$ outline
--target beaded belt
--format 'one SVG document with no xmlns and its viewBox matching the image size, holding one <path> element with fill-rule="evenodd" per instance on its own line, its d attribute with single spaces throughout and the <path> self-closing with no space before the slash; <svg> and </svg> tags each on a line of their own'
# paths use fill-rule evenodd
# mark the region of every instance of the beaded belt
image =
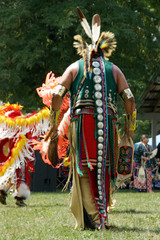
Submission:
<svg viewBox="0 0 160 240">
<path fill-rule="evenodd" d="M 94 109 L 92 108 L 78 108 L 74 111 L 73 116 L 84 114 L 93 114 L 91 115 L 95 114 L 97 114 L 92 111 Z"/>
<path fill-rule="evenodd" d="M 73 117 L 77 115 L 86 114 L 98 115 L 97 114 L 97 113 L 90 111 L 94 108 L 78 108 L 74 111 L 73 116 Z M 114 111 L 110 108 L 108 108 L 108 115 L 113 116 L 114 116 Z"/>
</svg>

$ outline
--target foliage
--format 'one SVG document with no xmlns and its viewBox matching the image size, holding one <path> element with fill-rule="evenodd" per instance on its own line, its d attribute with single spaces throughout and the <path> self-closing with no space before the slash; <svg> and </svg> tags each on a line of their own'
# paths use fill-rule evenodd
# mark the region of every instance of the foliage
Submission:
<svg viewBox="0 0 160 240">
<path fill-rule="evenodd" d="M 151 135 L 151 121 L 147 120 L 144 121 L 140 120 L 136 120 L 136 129 L 134 133 L 134 135 L 133 142 L 135 143 L 140 142 L 141 136 L 143 134 L 147 134 L 149 137 L 150 139 Z M 123 116 L 118 118 L 119 126 L 119 133 L 120 137 L 122 137 L 124 133 L 124 118 Z"/>
<path fill-rule="evenodd" d="M 0 95 L 2 101 L 18 102 L 29 109 L 40 107 L 40 100 L 37 95 L 35 89 L 41 85 L 45 78 L 46 73 L 51 70 L 55 72 L 56 76 L 61 75 L 67 66 L 78 58 L 72 46 L 73 36 L 78 33 L 83 34 L 76 11 L 76 7 L 78 4 L 91 24 L 92 14 L 99 13 L 102 20 L 102 31 L 110 30 L 115 33 L 118 43 L 117 51 L 111 59 L 123 70 L 135 95 L 138 96 L 146 84 L 149 77 L 158 67 L 158 41 L 159 35 L 158 28 L 159 12 L 156 7 L 156 0 L 145 1 L 131 0 L 126 1 L 122 0 L 106 1 L 94 0 L 91 2 L 78 0 L 75 2 L 71 0 L 56 1 L 52 0 L 45 1 L 41 0 L 8 0 L 0 2 L 0 52 L 1 56 L 0 69 L 0 78 L 1 86 Z"/>
<path fill-rule="evenodd" d="M 160 218 L 158 209 L 159 197 L 159 193 L 158 191 L 153 194 L 145 193 L 139 193 L 129 190 L 120 190 L 113 196 L 117 200 L 115 207 L 109 215 L 109 221 L 110 229 L 106 231 L 92 231 L 88 230 L 74 229 L 75 223 L 74 218 L 69 208 L 70 197 L 70 193 L 62 193 L 58 192 L 54 193 L 32 193 L 30 199 L 26 208 L 20 208 L 15 205 L 15 199 L 11 196 L 7 196 L 7 206 L 0 205 L 0 209 L 1 217 L 0 219 L 1 233 L 0 239 L 7 240 L 12 240 L 10 239 L 19 240 L 21 239 L 26 240 L 38 240 L 42 239 L 49 240 L 53 239 L 56 240 L 67 239 L 71 240 L 92 239 L 96 240 L 100 239 L 139 240 L 149 240 L 151 239 L 158 240 L 160 233 Z"/>
<path fill-rule="evenodd" d="M 71 32 L 75 32 L 75 26 L 73 25 L 74 17 L 72 18 L 71 6 L 67 5 L 67 0 L 62 7 L 62 2 L 52 1 L 44 1 L 30 0 L 26 1 L 22 0 L 0 2 L 0 13 L 1 17 L 0 26 L 0 54 L 1 52 L 0 73 L 1 89 L 0 94 L 3 101 L 18 102 L 29 109 L 33 109 L 39 107 L 41 102 L 36 93 L 36 87 L 39 87 L 44 81 L 46 73 L 52 70 L 56 75 L 60 75 L 68 64 L 67 56 L 73 55 L 73 50 L 69 53 L 68 45 L 71 46 L 72 39 Z M 66 20 L 70 17 L 70 21 Z"/>
<path fill-rule="evenodd" d="M 126 0 L 105 0 L 107 1 L 95 0 L 90 1 L 84 0 L 59 0 L 61 1 L 49 0 L 45 1 L 41 0 L 2 0 L 0 3 L 0 54 L 1 58 L 0 65 L 0 99 L 4 102 L 18 103 L 24 106 L 24 110 L 28 112 L 42 107 L 42 102 L 36 92 L 36 88 L 42 85 L 48 71 L 53 71 L 56 76 L 60 76 L 68 65 L 79 58 L 73 48 L 73 36 L 80 33 L 88 41 L 88 37 L 84 34 L 77 15 L 76 6 L 81 8 L 90 24 L 92 20 L 92 16 L 96 13 L 100 15 L 102 23 L 101 31 L 110 31 L 114 32 L 117 40 L 117 49 L 110 60 L 114 62 L 124 73 L 131 88 L 137 103 L 139 97 L 146 86 L 151 76 L 159 67 L 159 35 L 160 37 L 159 27 L 160 11 L 158 7 L 159 0 Z M 145 131 L 148 131 L 146 124 L 141 122 Z M 124 111 L 120 108 L 120 116 Z M 137 128 L 137 135 L 141 134 Z M 134 137 L 137 141 L 138 136 Z"/>
<path fill-rule="evenodd" d="M 134 134 L 134 142 L 139 142 L 141 138 L 142 133 L 143 134 L 147 134 L 149 137 L 150 139 L 151 135 L 151 122 L 148 120 L 143 121 L 141 120 L 137 120 L 136 123 L 136 130 Z"/>
</svg>

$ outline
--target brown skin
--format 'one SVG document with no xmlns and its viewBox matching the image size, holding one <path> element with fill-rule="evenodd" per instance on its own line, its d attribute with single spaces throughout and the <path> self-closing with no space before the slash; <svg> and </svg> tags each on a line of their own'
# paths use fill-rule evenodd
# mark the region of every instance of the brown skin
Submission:
<svg viewBox="0 0 160 240">
<path fill-rule="evenodd" d="M 61 78 L 59 84 L 63 85 L 64 86 L 69 90 L 71 86 L 71 85 L 75 78 L 78 72 L 78 61 L 72 64 L 66 69 Z M 125 77 L 124 75 L 119 68 L 115 65 L 113 65 L 113 73 L 117 86 L 118 90 L 118 94 L 124 90 L 125 89 L 129 87 Z M 128 99 L 125 103 L 125 109 L 127 114 L 132 114 L 132 113 L 135 109 L 135 104 L 132 99 Z M 62 103 L 62 99 L 59 95 L 55 95 L 52 101 L 52 106 L 53 110 L 57 111 L 60 107 Z M 130 131 L 130 136 L 133 138 L 134 131 Z"/>
<path fill-rule="evenodd" d="M 59 82 L 59 84 L 63 85 L 64 86 L 69 90 L 73 81 L 74 80 L 76 75 L 78 71 L 78 62 L 74 62 L 76 63 L 71 64 L 65 71 L 62 76 Z M 62 103 L 62 97 L 61 97 L 58 95 L 54 95 L 54 98 L 52 100 L 52 106 L 53 110 L 58 111 Z"/>
</svg>

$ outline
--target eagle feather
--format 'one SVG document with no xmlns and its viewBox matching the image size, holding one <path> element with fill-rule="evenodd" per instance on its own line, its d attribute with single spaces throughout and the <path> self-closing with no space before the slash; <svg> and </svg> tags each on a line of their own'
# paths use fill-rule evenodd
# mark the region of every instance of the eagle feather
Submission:
<svg viewBox="0 0 160 240">
<path fill-rule="evenodd" d="M 78 6 L 77 8 L 78 16 L 79 16 L 81 24 L 83 28 L 88 36 L 88 37 L 92 39 L 92 34 L 91 29 L 87 21 L 87 20 L 82 12 Z"/>
<path fill-rule="evenodd" d="M 97 41 L 100 35 L 101 22 L 100 17 L 98 14 L 95 14 L 92 19 L 92 41 L 94 45 Z"/>
</svg>

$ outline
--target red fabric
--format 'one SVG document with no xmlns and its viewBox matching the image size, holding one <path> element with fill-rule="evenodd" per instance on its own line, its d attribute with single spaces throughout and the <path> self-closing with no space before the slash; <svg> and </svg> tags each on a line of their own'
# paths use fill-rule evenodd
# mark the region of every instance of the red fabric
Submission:
<svg viewBox="0 0 160 240">
<path fill-rule="evenodd" d="M 14 118 L 22 115 L 22 113 L 21 112 L 17 110 L 18 111 L 13 111 L 7 115 L 9 116 L 7 117 Z"/>
<path fill-rule="evenodd" d="M 97 159 L 97 140 L 96 140 L 94 135 L 95 133 L 95 120 L 92 114 L 90 116 L 89 114 L 87 115 L 84 114 L 83 117 L 83 130 L 85 137 L 86 145 L 88 153 L 90 159 Z M 86 155 L 83 140 L 83 136 L 82 138 L 82 159 L 86 159 Z"/>
<path fill-rule="evenodd" d="M 13 139 L 10 139 L 6 138 L 1 140 L 0 141 L 0 163 L 4 163 L 9 157 L 11 154 L 11 150 L 14 146 L 14 144 Z M 10 152 L 7 157 L 6 155 L 5 157 L 3 150 L 4 145 L 8 142 L 9 140 L 9 145 Z"/>
<path fill-rule="evenodd" d="M 31 163 L 29 160 L 28 164 L 26 161 L 25 166 L 25 182 L 29 188 L 30 186 L 31 188 L 30 184 L 30 181 L 32 181 L 31 174 L 30 176 L 31 167 Z M 33 170 L 32 168 L 33 171 L 34 173 L 34 169 L 32 165 Z"/>
<path fill-rule="evenodd" d="M 17 168 L 19 169 L 16 169 L 17 181 L 16 186 L 18 190 L 19 185 L 20 186 L 22 178 L 22 173 L 21 169 Z"/>
</svg>

